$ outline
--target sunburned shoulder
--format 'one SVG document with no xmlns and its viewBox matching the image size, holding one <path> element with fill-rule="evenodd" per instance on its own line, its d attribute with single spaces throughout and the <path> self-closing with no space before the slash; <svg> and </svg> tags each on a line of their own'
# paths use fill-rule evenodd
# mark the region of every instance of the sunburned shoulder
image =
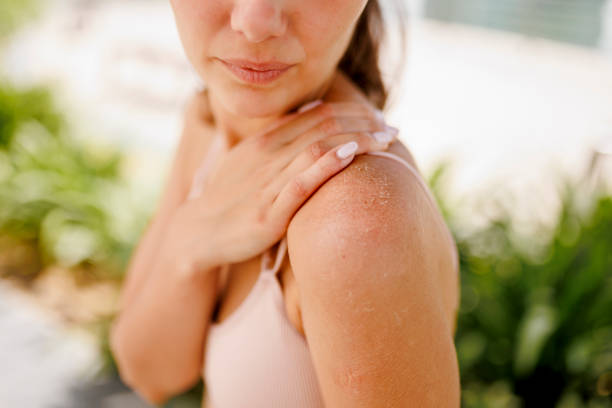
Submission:
<svg viewBox="0 0 612 408">
<path fill-rule="evenodd" d="M 357 155 L 351 164 L 325 182 L 296 213 L 288 227 L 288 244 L 297 250 L 306 235 L 315 235 L 319 240 L 327 237 L 331 242 L 324 241 L 338 248 L 342 246 L 366 246 L 381 250 L 380 244 L 397 239 L 410 240 L 447 239 L 448 231 L 434 198 L 409 154 L 400 154 L 396 147 L 392 153 L 403 158 L 411 165 L 411 169 L 391 158 L 368 154 Z"/>
<path fill-rule="evenodd" d="M 456 247 L 433 196 L 415 166 L 411 169 L 391 158 L 368 154 L 357 156 L 349 166 L 331 178 L 316 191 L 294 216 L 287 231 L 288 249 L 295 277 L 301 291 L 307 285 L 330 285 L 337 290 L 350 291 L 360 285 L 368 287 L 374 282 L 378 285 L 393 285 L 397 282 L 392 279 L 380 279 L 388 274 L 404 274 L 397 279 L 413 279 L 409 274 L 428 274 L 427 279 L 442 280 L 457 274 L 457 258 Z M 457 302 L 456 292 L 448 296 L 446 308 L 450 315 Z M 367 276 L 361 276 L 365 270 L 358 265 L 368 263 Z M 454 291 L 456 284 L 447 285 L 446 293 Z M 414 163 L 410 156 L 400 154 L 410 162 Z"/>
</svg>

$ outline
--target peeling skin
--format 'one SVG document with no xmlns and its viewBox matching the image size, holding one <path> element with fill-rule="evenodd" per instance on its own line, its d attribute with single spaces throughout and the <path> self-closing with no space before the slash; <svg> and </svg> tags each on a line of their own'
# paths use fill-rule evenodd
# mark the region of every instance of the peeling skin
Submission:
<svg viewBox="0 0 612 408">
<path fill-rule="evenodd" d="M 346 217 L 360 220 L 360 231 L 367 235 L 367 239 L 352 239 L 352 245 L 356 244 L 364 247 L 369 247 L 373 239 L 388 233 L 386 227 L 393 224 L 394 220 L 384 218 L 386 213 L 390 213 L 390 206 L 403 205 L 394 193 L 397 183 L 396 176 L 389 173 L 388 168 L 382 168 L 380 160 L 390 161 L 386 159 L 373 159 L 360 156 L 344 170 L 321 187 L 321 189 L 332 189 L 337 190 L 330 194 L 337 198 L 327 204 L 328 210 L 325 219 L 329 221 L 329 214 L 337 214 L 338 223 L 343 223 Z M 342 246 L 348 242 L 344 239 L 340 239 L 334 244 L 340 255 Z M 335 227 L 333 221 L 336 217 L 332 217 L 332 222 L 325 226 L 329 233 L 335 232 Z M 353 197 L 362 197 L 357 206 Z M 379 214 L 376 218 L 369 215 L 373 213 Z"/>
<path fill-rule="evenodd" d="M 316 224 L 324 226 L 325 230 L 333 239 L 325 240 L 324 245 L 332 246 L 333 250 L 341 260 L 349 262 L 344 248 L 357 246 L 370 253 L 374 247 L 384 256 L 383 242 L 389 242 L 391 233 L 397 235 L 397 219 L 392 215 L 402 211 L 408 214 L 415 211 L 405 206 L 405 202 L 402 198 L 405 193 L 401 189 L 403 174 L 399 172 L 404 170 L 402 165 L 388 159 L 362 155 L 356 158 L 353 163 L 322 186 L 320 190 L 331 189 L 323 195 L 335 197 L 324 204 L 327 210 L 319 216 L 324 220 Z M 373 286 L 382 279 L 391 279 L 394 275 L 385 270 L 380 270 L 375 275 L 359 277 L 360 281 L 369 280 Z M 426 233 L 426 225 L 419 225 L 417 231 L 410 231 L 409 235 L 420 235 Z M 333 280 L 334 276 L 330 273 L 329 279 Z M 316 193 L 311 199 L 317 200 Z M 408 242 L 405 250 L 410 250 Z M 347 224 L 354 226 L 347 229 Z M 354 220 L 360 220 L 357 225 Z M 350 288 L 350 281 L 346 284 Z M 397 207 L 403 207 L 397 211 Z"/>
<path fill-rule="evenodd" d="M 398 326 L 402 325 L 403 321 L 402 319 L 398 314 L 398 313 L 394 311 L 393 313 L 395 318 L 395 320 Z"/>
<path fill-rule="evenodd" d="M 344 389 L 348 390 L 354 394 L 358 394 L 359 392 L 360 385 L 362 382 L 363 375 L 359 375 L 354 369 L 348 368 L 343 372 L 338 381 L 340 386 Z"/>
<path fill-rule="evenodd" d="M 365 312 L 371 312 L 375 311 L 375 308 L 373 307 L 368 306 L 364 306 L 362 310 Z"/>
</svg>

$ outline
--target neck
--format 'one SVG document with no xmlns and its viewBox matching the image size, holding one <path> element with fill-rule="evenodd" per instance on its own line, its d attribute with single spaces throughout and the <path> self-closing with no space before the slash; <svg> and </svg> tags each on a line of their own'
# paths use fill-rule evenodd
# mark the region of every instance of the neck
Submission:
<svg viewBox="0 0 612 408">
<path fill-rule="evenodd" d="M 210 90 L 207 92 L 210 112 L 212 114 L 214 125 L 221 134 L 225 140 L 226 145 L 230 148 L 247 138 L 262 132 L 289 112 L 304 104 L 322 97 L 330 89 L 333 78 L 329 78 L 321 87 L 310 94 L 295 106 L 288 106 L 285 110 L 270 116 L 253 118 L 237 115 L 227 110 L 220 102 Z"/>
<path fill-rule="evenodd" d="M 210 111 L 213 117 L 214 125 L 224 138 L 228 147 L 232 147 L 243 140 L 262 131 L 281 116 L 280 114 L 270 116 L 253 118 L 251 117 L 243 117 L 225 109 L 216 97 L 214 93 L 209 91 L 208 94 Z"/>
</svg>

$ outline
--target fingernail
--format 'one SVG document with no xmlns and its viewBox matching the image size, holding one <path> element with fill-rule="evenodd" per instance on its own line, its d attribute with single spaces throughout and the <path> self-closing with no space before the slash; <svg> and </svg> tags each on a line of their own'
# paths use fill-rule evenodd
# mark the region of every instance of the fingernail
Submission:
<svg viewBox="0 0 612 408">
<path fill-rule="evenodd" d="M 345 159 L 347 158 L 356 152 L 358 148 L 358 146 L 357 142 L 353 141 L 350 142 L 345 144 L 340 147 L 337 151 L 337 156 L 341 159 Z"/>
<path fill-rule="evenodd" d="M 302 113 L 310 110 L 314 108 L 322 103 L 322 100 L 320 99 L 313 101 L 306 104 L 300 107 L 297 112 L 300 113 Z"/>
<path fill-rule="evenodd" d="M 385 125 L 386 132 L 387 132 L 393 136 L 393 137 L 397 137 L 397 136 L 399 133 L 399 129 L 388 125 Z"/>
<path fill-rule="evenodd" d="M 384 114 L 381 110 L 376 109 L 375 111 L 376 117 L 377 117 L 379 121 L 384 122 L 385 119 Z"/>
<path fill-rule="evenodd" d="M 385 131 L 378 131 L 380 132 L 375 132 L 371 135 L 377 140 L 377 142 L 385 144 L 393 140 L 393 135 Z"/>
</svg>

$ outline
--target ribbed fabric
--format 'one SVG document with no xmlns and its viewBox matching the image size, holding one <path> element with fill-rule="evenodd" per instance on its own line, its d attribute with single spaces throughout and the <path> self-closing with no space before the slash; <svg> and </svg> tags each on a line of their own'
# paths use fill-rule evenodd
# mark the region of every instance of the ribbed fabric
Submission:
<svg viewBox="0 0 612 408">
<path fill-rule="evenodd" d="M 265 264 L 271 252 L 266 252 L 262 258 L 262 268 L 258 279 L 247 297 L 231 315 L 220 323 L 210 323 L 205 352 L 205 366 L 203 372 L 206 387 L 207 407 L 222 408 L 241 408 L 245 407 L 260 408 L 315 408 L 324 406 L 320 394 L 316 375 L 306 341 L 289 320 L 286 314 L 282 290 L 276 276 L 286 251 L 286 236 L 279 243 L 274 267 L 268 269 Z"/>
<path fill-rule="evenodd" d="M 206 390 L 204 404 L 205 408 L 313 408 L 324 407 L 314 367 L 306 340 L 295 328 L 286 314 L 282 289 L 276 277 L 283 263 L 287 249 L 286 235 L 278 242 L 274 264 L 270 265 L 274 246 L 262 254 L 260 275 L 247 297 L 231 315 L 220 323 L 211 322 L 205 346 L 205 364 L 202 370 Z M 201 194 L 203 183 L 223 145 L 222 138 L 217 136 L 194 177 L 188 199 L 193 199 Z M 386 152 L 367 152 L 371 154 L 391 158 L 403 164 L 411 171 L 416 173 L 412 166 L 399 156 Z"/>
</svg>

